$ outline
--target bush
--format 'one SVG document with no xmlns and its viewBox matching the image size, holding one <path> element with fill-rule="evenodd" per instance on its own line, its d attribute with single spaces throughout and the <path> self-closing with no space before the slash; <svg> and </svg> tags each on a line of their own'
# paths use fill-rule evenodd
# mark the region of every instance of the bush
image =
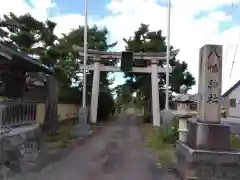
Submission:
<svg viewBox="0 0 240 180">
<path fill-rule="evenodd" d="M 172 143 L 170 143 L 166 142 L 166 134 L 165 134 L 158 128 L 153 128 L 147 132 L 146 133 L 148 141 L 148 146 L 152 147 L 157 153 L 160 159 L 162 164 L 165 165 L 170 166 L 172 162 L 174 152 L 173 148 Z"/>
<path fill-rule="evenodd" d="M 152 123 L 152 113 L 148 112 L 150 113 L 147 113 L 145 116 L 144 114 L 143 122 L 146 123 Z"/>
<path fill-rule="evenodd" d="M 178 140 L 179 136 L 178 127 L 179 127 L 179 123 L 177 119 L 174 119 L 172 123 L 172 131 L 168 132 L 163 132 L 165 131 L 161 130 L 161 135 L 163 142 L 170 143 L 168 144 L 173 144 Z"/>
<path fill-rule="evenodd" d="M 234 150 L 239 150 L 240 148 L 240 141 L 238 136 L 233 134 L 230 135 L 231 141 L 231 145 Z"/>
<path fill-rule="evenodd" d="M 109 94 L 105 92 L 101 92 L 99 93 L 98 110 L 97 114 L 98 120 L 106 120 L 110 114 L 111 114 L 113 110 L 115 105 L 114 100 L 111 94 Z"/>
</svg>

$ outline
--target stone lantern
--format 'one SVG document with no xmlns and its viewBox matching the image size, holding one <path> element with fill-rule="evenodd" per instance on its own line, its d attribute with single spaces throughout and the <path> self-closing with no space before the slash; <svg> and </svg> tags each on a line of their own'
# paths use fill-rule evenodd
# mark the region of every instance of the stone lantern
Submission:
<svg viewBox="0 0 240 180">
<path fill-rule="evenodd" d="M 175 100 L 175 101 L 177 104 L 177 111 L 176 115 L 179 119 L 179 130 L 178 128 L 179 134 L 179 141 L 185 143 L 187 142 L 188 126 L 188 118 L 192 117 L 193 113 L 192 115 L 190 108 L 190 104 L 194 102 L 187 93 L 187 87 L 186 85 L 182 85 L 180 88 L 180 94 Z"/>
</svg>

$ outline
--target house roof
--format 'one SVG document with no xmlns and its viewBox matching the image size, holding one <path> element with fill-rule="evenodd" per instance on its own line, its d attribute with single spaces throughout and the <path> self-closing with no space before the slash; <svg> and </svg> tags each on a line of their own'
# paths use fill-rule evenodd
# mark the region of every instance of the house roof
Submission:
<svg viewBox="0 0 240 180">
<path fill-rule="evenodd" d="M 52 74 L 53 72 L 53 70 L 48 67 L 47 67 L 41 63 L 41 62 L 37 60 L 32 58 L 26 54 L 22 52 L 19 52 L 10 48 L 5 46 L 6 45 L 0 44 L 0 55 L 2 58 L 3 56 L 6 61 L 7 59 L 9 63 L 17 65 L 18 66 L 19 64 L 21 68 L 25 68 L 28 72 L 43 72 L 48 74 Z"/>
<path fill-rule="evenodd" d="M 222 95 L 222 97 L 226 97 L 227 96 L 240 85 L 240 80 L 236 83 Z"/>
<path fill-rule="evenodd" d="M 198 101 L 198 93 L 191 95 L 190 98 L 195 101 Z"/>
</svg>

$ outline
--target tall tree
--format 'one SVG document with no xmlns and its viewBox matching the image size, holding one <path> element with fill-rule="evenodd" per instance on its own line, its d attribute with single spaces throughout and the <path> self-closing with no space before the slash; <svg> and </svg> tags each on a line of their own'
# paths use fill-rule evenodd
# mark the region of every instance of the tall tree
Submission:
<svg viewBox="0 0 240 180">
<path fill-rule="evenodd" d="M 0 24 L 6 28 L 1 28 L 1 42 L 17 50 L 25 52 L 36 60 L 41 62 L 47 66 L 53 68 L 55 72 L 54 75 L 57 79 L 60 86 L 59 90 L 60 100 L 72 99 L 76 100 L 75 103 L 77 102 L 81 103 L 81 97 L 82 95 L 79 89 L 82 85 L 81 71 L 79 69 L 79 65 L 82 61 L 81 57 L 79 57 L 77 52 L 73 51 L 72 46 L 75 45 L 83 46 L 84 38 L 84 27 L 80 26 L 77 28 L 66 34 L 62 34 L 62 38 L 58 38 L 54 33 L 57 24 L 49 20 L 42 22 L 37 20 L 29 14 L 18 16 L 12 13 L 4 16 L 0 23 Z M 108 32 L 106 28 L 100 29 L 96 26 L 88 28 L 88 48 L 106 51 L 116 44 L 107 44 L 107 38 Z M 107 72 L 101 72 L 101 76 L 100 83 L 105 92 L 107 88 L 113 82 L 107 78 Z M 93 72 L 87 72 L 88 79 L 87 84 L 88 93 L 91 93 L 92 79 Z M 103 63 L 114 65 L 119 61 L 114 59 Z M 76 86 L 77 88 L 71 87 Z"/>
<path fill-rule="evenodd" d="M 154 31 L 149 31 L 148 25 L 144 24 L 141 24 L 138 30 L 134 32 L 134 36 L 124 40 L 126 44 L 126 50 L 136 52 L 166 52 L 166 46 L 165 37 L 162 36 L 162 30 Z M 170 91 L 178 93 L 181 85 L 184 84 L 190 89 L 195 83 L 195 79 L 187 69 L 188 65 L 184 62 L 185 61 L 181 62 L 175 58 L 170 60 L 170 64 L 174 70 L 170 75 Z M 149 109 L 151 104 L 150 102 L 151 100 L 151 85 L 151 78 L 150 74 L 145 74 L 125 73 L 128 85 L 130 82 L 134 91 L 138 90 L 138 95 L 143 97 L 140 99 L 144 99 L 148 101 L 147 105 Z M 164 107 L 164 95 L 165 87 L 164 89 L 165 83 L 165 74 L 160 72 L 159 77 L 159 82 L 155 82 L 159 84 L 160 101 L 161 109 L 165 108 Z M 149 66 L 145 62 L 141 61 L 135 62 L 134 66 L 143 67 Z M 162 60 L 159 65 L 163 67 L 166 62 Z M 170 48 L 173 49 L 173 47 Z"/>
<path fill-rule="evenodd" d="M 124 84 L 122 85 L 118 85 L 118 86 L 114 88 L 114 90 L 117 96 L 116 99 L 116 104 L 119 105 L 125 104 L 131 102 L 132 102 L 133 98 L 132 93 L 134 93 L 130 91 L 133 89 L 129 86 L 131 86 L 131 84 Z"/>
<path fill-rule="evenodd" d="M 69 71 L 66 73 L 72 75 L 70 76 L 73 81 L 71 83 L 75 82 L 76 83 L 81 87 L 82 83 L 82 79 L 77 75 L 83 71 L 79 69 L 79 64 L 83 64 L 83 57 L 79 57 L 78 53 L 72 49 L 72 45 L 77 45 L 83 47 L 84 37 L 84 26 L 80 26 L 76 29 L 73 29 L 72 31 L 67 34 L 63 34 L 63 37 L 59 39 L 59 42 L 57 46 L 58 51 L 61 52 L 61 58 L 59 59 L 59 63 L 62 63 L 64 67 L 68 66 L 69 64 L 69 68 L 66 68 L 65 67 L 65 71 Z M 88 48 L 91 49 L 106 51 L 110 48 L 114 47 L 116 43 L 110 44 L 108 44 L 107 41 L 108 30 L 105 28 L 101 29 L 96 26 L 92 26 L 94 27 L 88 28 Z M 109 85 L 111 85 L 112 81 L 111 79 L 108 79 L 108 72 L 101 72 L 100 77 L 100 85 L 103 89 L 108 88 Z M 88 92 L 91 92 L 93 71 L 89 71 L 88 73 L 87 71 L 87 82 Z M 106 65 L 115 65 L 119 62 L 116 58 L 111 60 L 102 62 Z M 88 59 L 88 63 L 92 63 L 92 59 Z M 76 60 L 74 62 L 70 62 L 74 60 Z"/>
<path fill-rule="evenodd" d="M 84 27 L 80 26 L 77 28 L 66 34 L 63 34 L 61 38 L 58 38 L 54 33 L 55 28 L 57 24 L 49 20 L 42 22 L 37 20 L 29 14 L 17 16 L 13 13 L 8 14 L 3 16 L 5 17 L 1 21 L 2 26 L 8 29 L 4 32 L 2 28 L 3 33 L 0 34 L 3 36 L 3 43 L 7 44 L 15 49 L 23 51 L 27 53 L 36 59 L 40 61 L 46 65 L 55 69 L 55 75 L 59 81 L 62 86 L 68 88 L 74 84 L 78 87 L 81 87 L 82 82 L 80 81 L 82 80 L 79 75 L 83 72 L 79 70 L 79 63 L 82 63 L 82 59 L 79 57 L 77 52 L 73 51 L 72 45 L 76 45 L 83 46 L 84 36 Z M 110 48 L 116 44 L 107 44 L 107 38 L 108 32 L 106 28 L 100 29 L 96 26 L 88 28 L 88 48 L 92 49 L 96 49 L 106 51 Z M 113 82 L 107 78 L 107 72 L 101 72 L 101 77 L 100 81 L 101 86 L 105 89 Z M 88 88 L 90 92 L 92 81 L 92 72 L 88 72 Z M 118 61 L 114 59 L 106 62 L 104 64 L 115 65 Z"/>
<path fill-rule="evenodd" d="M 17 17 L 14 13 L 10 13 L 6 15 L 5 14 L 1 22 L 2 26 L 7 30 L 3 39 L 2 43 L 3 43 L 17 50 L 22 51 L 26 53 L 32 57 L 37 61 L 39 61 L 48 66 L 52 68 L 55 66 L 58 55 L 51 52 L 55 45 L 54 42 L 57 41 L 57 37 L 54 33 L 55 28 L 57 24 L 49 20 L 42 22 L 37 20 L 29 14 L 22 15 Z"/>
</svg>

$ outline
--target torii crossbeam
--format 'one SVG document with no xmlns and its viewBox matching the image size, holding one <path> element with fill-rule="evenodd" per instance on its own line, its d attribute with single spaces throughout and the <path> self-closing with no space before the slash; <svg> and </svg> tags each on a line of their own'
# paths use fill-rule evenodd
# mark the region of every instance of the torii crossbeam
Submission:
<svg viewBox="0 0 240 180">
<path fill-rule="evenodd" d="M 133 60 L 147 60 L 151 62 L 151 66 L 147 67 L 132 67 L 132 70 L 129 72 L 140 73 L 151 73 L 152 95 L 152 102 L 153 122 L 153 126 L 160 126 L 160 113 L 159 96 L 158 77 L 158 73 L 166 73 L 166 67 L 159 67 L 157 62 L 166 60 L 166 52 L 157 52 L 155 53 L 133 53 Z M 93 58 L 95 64 L 85 66 L 81 64 L 80 69 L 93 70 L 94 72 L 92 88 L 91 104 L 90 115 L 90 119 L 92 123 L 97 123 L 97 115 L 98 99 L 99 91 L 100 75 L 100 71 L 117 72 L 122 72 L 120 68 L 115 66 L 106 66 L 100 63 L 102 59 L 121 59 L 122 52 L 108 52 L 88 49 L 87 56 Z M 74 50 L 78 51 L 80 56 L 84 56 L 84 49 L 75 45 L 73 47 Z M 174 50 L 170 52 L 170 58 L 174 58 L 178 54 L 179 50 Z M 169 72 L 173 71 L 169 67 Z"/>
</svg>

